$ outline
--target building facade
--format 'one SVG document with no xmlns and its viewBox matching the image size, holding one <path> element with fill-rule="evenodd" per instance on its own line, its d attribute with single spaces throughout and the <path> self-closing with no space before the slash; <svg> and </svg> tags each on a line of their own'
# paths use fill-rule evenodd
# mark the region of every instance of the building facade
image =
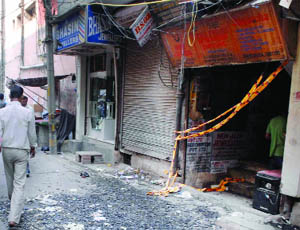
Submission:
<svg viewBox="0 0 300 230">
<path fill-rule="evenodd" d="M 11 81 L 23 80 L 21 85 L 24 89 L 24 93 L 29 99 L 30 106 L 38 105 L 47 111 L 47 86 L 38 87 L 45 84 L 36 83 L 33 88 L 25 79 L 47 78 L 46 59 L 45 32 L 45 10 L 43 5 L 43 1 L 23 0 L 25 1 L 5 1 L 5 6 L 3 19 L 5 26 L 2 33 L 5 44 L 2 51 L 5 55 L 4 61 L 5 71 L 5 83 L 8 87 Z M 73 85 L 70 77 L 56 82 L 57 93 L 56 98 L 57 104 L 57 108 L 63 108 L 75 114 L 75 103 L 74 96 L 76 95 L 74 83 Z M 55 76 L 75 73 L 76 67 L 74 57 L 60 56 L 54 56 Z M 6 100 L 9 100 L 8 95 L 9 89 L 5 88 Z M 57 9 L 57 5 L 54 0 L 53 7 Z M 37 114 L 39 117 L 41 114 Z"/>
</svg>

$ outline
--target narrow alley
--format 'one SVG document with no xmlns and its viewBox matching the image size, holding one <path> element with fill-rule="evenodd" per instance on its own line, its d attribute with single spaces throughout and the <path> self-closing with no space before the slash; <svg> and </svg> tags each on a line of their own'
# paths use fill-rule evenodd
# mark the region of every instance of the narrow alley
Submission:
<svg viewBox="0 0 300 230">
<path fill-rule="evenodd" d="M 42 152 L 38 152 L 37 156 L 30 161 L 32 175 L 27 179 L 26 188 L 26 199 L 25 209 L 18 229 L 27 230 L 35 229 L 44 230 L 69 230 L 118 229 L 122 230 L 137 229 L 242 229 L 269 230 L 276 229 L 263 222 L 269 215 L 251 208 L 251 201 L 245 198 L 237 197 L 228 193 L 201 193 L 193 189 L 185 188 L 177 194 L 173 194 L 166 198 L 147 196 L 148 191 L 161 188 L 162 185 L 156 185 L 152 183 L 156 178 L 147 176 L 148 180 L 144 177 L 133 179 L 123 179 L 118 175 L 118 171 L 123 171 L 131 167 L 121 164 L 116 166 L 98 165 L 82 165 L 74 161 L 74 155 L 70 154 L 58 155 L 48 155 Z M 2 159 L 1 156 L 0 177 L 0 224 L 1 230 L 7 229 L 7 213 L 9 209 L 9 202 L 7 198 Z M 80 177 L 80 172 L 86 172 L 91 176 L 84 178 Z"/>
</svg>

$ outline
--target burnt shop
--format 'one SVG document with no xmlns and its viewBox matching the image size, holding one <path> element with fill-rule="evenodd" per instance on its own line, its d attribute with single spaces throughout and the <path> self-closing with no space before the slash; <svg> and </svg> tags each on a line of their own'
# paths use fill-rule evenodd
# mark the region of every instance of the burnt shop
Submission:
<svg viewBox="0 0 300 230">
<path fill-rule="evenodd" d="M 242 100 L 260 76 L 263 76 L 262 81 L 266 80 L 281 64 L 285 60 L 292 58 L 293 43 L 286 39 L 283 32 L 286 28 L 282 19 L 279 18 L 272 1 L 266 1 L 254 8 L 249 4 L 236 9 L 230 10 L 230 18 L 225 12 L 212 15 L 196 21 L 195 26 L 195 38 L 192 47 L 186 39 L 184 44 L 185 62 L 185 105 L 184 129 L 189 129 L 200 125 L 217 117 Z M 226 177 L 245 178 L 246 183 L 234 183 L 229 186 L 229 190 L 249 197 L 253 196 L 255 184 L 255 177 L 258 171 L 268 169 L 269 153 L 269 143 L 265 138 L 266 127 L 271 118 L 282 112 L 287 114 L 291 81 L 291 73 L 285 68 L 279 74 L 272 83 L 251 102 L 220 128 L 203 136 L 195 137 L 182 141 L 183 149 L 180 153 L 181 165 L 183 172 L 185 183 L 200 188 L 208 187 L 217 184 Z M 184 32 L 182 26 L 167 29 L 167 33 L 161 34 L 165 49 L 173 66 L 179 66 L 182 57 L 178 49 L 183 41 Z M 228 117 L 230 113 L 216 121 L 188 134 L 194 134 L 211 128 Z M 294 33 L 289 33 L 291 39 Z M 190 28 L 188 23 L 185 28 Z M 262 20 L 252 20 L 257 18 Z"/>
<path fill-rule="evenodd" d="M 101 6 L 93 5 L 80 5 L 73 8 L 63 15 L 59 16 L 54 23 L 55 39 L 56 43 L 55 50 L 56 54 L 61 55 L 71 55 L 76 56 L 77 60 L 76 80 L 77 84 L 76 129 L 76 140 L 68 146 L 73 152 L 82 151 L 96 151 L 101 153 L 105 162 L 114 162 L 113 155 L 115 145 L 118 99 L 118 81 L 119 75 L 116 70 L 122 68 L 117 68 L 120 63 L 120 53 L 118 48 L 122 41 L 122 37 L 116 32 L 113 26 L 102 11 Z"/>
</svg>

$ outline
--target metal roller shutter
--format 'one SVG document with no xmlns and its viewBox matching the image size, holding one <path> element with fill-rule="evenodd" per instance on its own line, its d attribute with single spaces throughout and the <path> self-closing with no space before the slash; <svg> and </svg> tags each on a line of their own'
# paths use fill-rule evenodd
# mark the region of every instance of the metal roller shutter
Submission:
<svg viewBox="0 0 300 230">
<path fill-rule="evenodd" d="M 139 153 L 161 159 L 169 159 L 172 154 L 172 149 L 174 142 L 174 135 L 176 112 L 176 93 L 177 75 L 174 70 L 170 69 L 168 60 L 166 54 L 157 39 L 149 42 L 142 48 L 138 47 L 137 42 L 130 42 L 128 45 L 126 60 L 125 80 L 123 88 L 123 108 L 122 121 L 121 144 L 121 149 L 126 151 Z"/>
</svg>

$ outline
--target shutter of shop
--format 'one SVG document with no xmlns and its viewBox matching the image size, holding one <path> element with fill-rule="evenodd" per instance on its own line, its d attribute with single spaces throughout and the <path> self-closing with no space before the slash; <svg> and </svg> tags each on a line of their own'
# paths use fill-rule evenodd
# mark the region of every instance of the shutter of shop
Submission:
<svg viewBox="0 0 300 230">
<path fill-rule="evenodd" d="M 129 42 L 127 48 L 125 77 L 123 88 L 123 103 L 122 118 L 121 141 L 121 150 L 125 151 L 138 153 L 162 159 L 169 159 L 172 154 L 172 148 L 174 141 L 174 133 L 176 118 L 176 96 L 177 74 L 176 70 L 172 69 L 169 63 L 161 43 L 156 39 L 149 42 L 142 48 L 138 47 L 137 42 Z"/>
</svg>

